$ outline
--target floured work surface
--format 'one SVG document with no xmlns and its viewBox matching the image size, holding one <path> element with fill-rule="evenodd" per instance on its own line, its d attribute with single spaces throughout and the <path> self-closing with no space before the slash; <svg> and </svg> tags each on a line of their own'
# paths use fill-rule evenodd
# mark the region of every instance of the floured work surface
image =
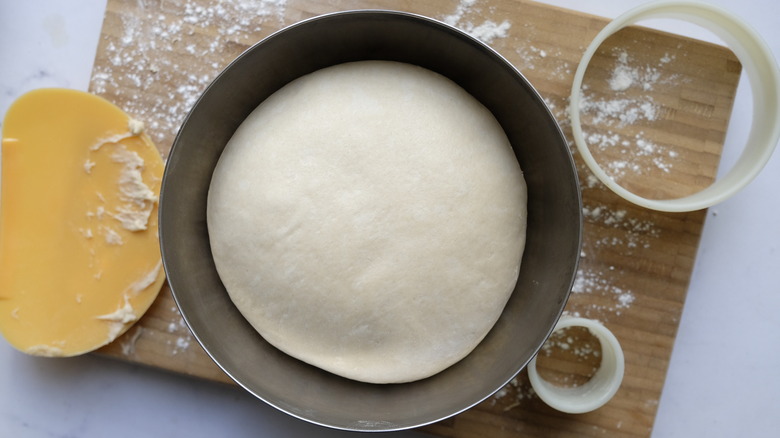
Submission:
<svg viewBox="0 0 780 438">
<path fill-rule="evenodd" d="M 197 0 L 149 0 L 137 2 L 109 0 L 91 83 L 91 91 L 103 96 L 145 122 L 149 133 L 166 157 L 178 128 L 195 100 L 222 68 L 253 43 L 288 24 L 323 13 L 360 8 L 401 9 L 444 20 L 486 41 L 519 69 L 540 92 L 560 122 L 567 137 L 571 138 L 566 110 L 571 81 L 583 50 L 608 20 L 525 1 L 434 1 L 430 2 L 265 0 L 237 2 Z M 625 202 L 598 182 L 574 152 L 582 186 L 585 220 L 582 261 L 566 312 L 600 320 L 617 335 L 626 353 L 626 375 L 615 398 L 598 411 L 580 415 L 560 414 L 545 405 L 533 394 L 524 371 L 508 386 L 468 412 L 422 429 L 435 435 L 467 437 L 570 436 L 650 436 L 696 253 L 706 211 L 678 214 L 652 212 Z M 715 175 L 740 72 L 738 60 L 725 48 L 648 30 L 629 27 L 608 40 L 594 59 L 586 76 L 583 108 L 584 130 L 595 156 L 615 179 L 646 197 L 678 197 L 709 184 Z M 102 354 L 216 381 L 230 382 L 190 336 L 166 287 L 145 317 L 123 337 L 101 350 Z M 540 364 L 549 366 L 547 373 L 564 385 L 578 384 L 598 361 L 598 350 L 574 333 L 558 339 L 554 348 L 542 350 Z"/>
</svg>

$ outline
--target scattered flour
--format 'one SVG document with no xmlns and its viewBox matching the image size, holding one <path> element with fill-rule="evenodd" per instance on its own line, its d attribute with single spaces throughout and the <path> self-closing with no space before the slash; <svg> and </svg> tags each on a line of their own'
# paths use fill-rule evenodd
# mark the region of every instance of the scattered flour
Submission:
<svg viewBox="0 0 780 438">
<path fill-rule="evenodd" d="M 176 321 L 170 322 L 167 327 L 167 333 L 189 333 L 189 331 L 184 320 L 181 316 L 177 308 L 174 306 L 171 310 L 176 313 L 175 317 Z"/>
<path fill-rule="evenodd" d="M 677 75 L 663 74 L 661 68 L 675 59 L 673 55 L 666 54 L 654 64 L 636 65 L 625 50 L 613 50 L 614 62 L 610 76 L 607 80 L 608 92 L 596 92 L 586 85 L 583 85 L 579 110 L 583 121 L 583 132 L 589 147 L 601 164 L 607 174 L 618 183 L 630 177 L 646 174 L 651 171 L 660 170 L 665 173 L 670 173 L 677 154 L 670 146 L 658 144 L 648 139 L 644 131 L 635 129 L 647 126 L 662 118 L 663 112 L 652 96 L 652 91 L 655 85 L 672 83 L 678 80 Z"/>
<path fill-rule="evenodd" d="M 538 357 L 537 367 L 542 378 L 557 385 L 570 388 L 577 387 L 587 382 L 597 371 L 601 362 L 601 345 L 598 339 L 586 329 L 578 327 L 569 327 L 552 334 L 542 347 Z M 559 361 L 565 361 L 571 365 L 565 371 L 556 367 L 550 369 L 550 364 Z"/>
<path fill-rule="evenodd" d="M 604 304 L 600 303 L 605 300 L 598 300 L 599 304 L 590 304 L 585 310 L 585 317 L 598 319 L 602 321 L 608 319 L 611 313 L 618 317 L 621 313 L 621 309 L 629 308 L 635 299 L 634 293 L 630 290 L 624 289 L 615 285 L 613 278 L 603 271 L 593 269 L 581 270 L 577 271 L 577 276 L 572 291 L 573 294 L 598 294 L 606 299 Z"/>
<path fill-rule="evenodd" d="M 263 26 L 270 20 L 283 25 L 286 12 L 286 0 L 215 0 L 204 6 L 190 0 L 182 0 L 173 13 L 161 13 L 158 2 L 135 2 L 127 6 L 139 9 L 135 14 L 123 14 L 116 38 L 107 41 L 102 51 L 108 62 L 97 63 L 93 72 L 92 89 L 95 93 L 120 97 L 124 105 L 124 110 L 147 122 L 145 127 L 136 126 L 134 130 L 145 129 L 156 143 L 163 145 L 172 141 L 184 118 L 201 93 L 232 57 L 225 53 L 237 55 L 247 47 L 265 37 Z M 184 68 L 178 63 L 183 55 L 198 59 Z M 155 90 L 150 103 L 148 90 Z M 141 92 L 146 92 L 146 99 L 140 99 Z"/>
<path fill-rule="evenodd" d="M 654 85 L 661 79 L 661 72 L 659 67 L 672 61 L 675 57 L 666 54 L 660 59 L 658 65 L 654 66 L 650 65 L 636 66 L 630 64 L 631 59 L 625 50 L 616 50 L 616 64 L 608 81 L 610 88 L 614 91 L 624 91 L 633 86 L 637 86 L 646 91 L 652 90 Z"/>
<path fill-rule="evenodd" d="M 517 66 L 521 71 L 533 71 L 537 69 L 537 65 L 543 63 L 545 74 L 560 81 L 568 83 L 572 80 L 575 65 L 566 60 L 564 54 L 558 49 L 552 47 L 545 49 L 534 46 L 524 46 L 520 45 L 515 48 L 515 53 L 520 57 Z M 559 122 L 565 118 L 558 118 Z"/>
<path fill-rule="evenodd" d="M 465 16 L 474 11 L 478 11 L 475 7 L 478 0 L 461 0 L 453 14 L 443 17 L 442 21 L 452 26 L 458 27 L 476 38 L 486 43 L 490 44 L 497 38 L 504 38 L 508 36 L 508 32 L 511 27 L 511 24 L 507 19 L 497 23 L 491 20 L 486 20 L 481 23 L 476 25 L 471 22 L 463 19 Z"/>
<path fill-rule="evenodd" d="M 495 393 L 490 400 L 491 407 L 499 403 L 503 411 L 506 412 L 518 406 L 525 400 L 529 400 L 536 397 L 535 391 L 528 380 L 521 374 L 512 379 L 507 385 Z"/>
<path fill-rule="evenodd" d="M 185 349 L 189 347 L 191 339 L 188 337 L 178 337 L 176 340 L 176 347 L 180 349 Z"/>
<path fill-rule="evenodd" d="M 126 339 L 120 344 L 121 349 L 124 356 L 131 356 L 135 354 L 135 347 L 138 340 L 142 335 L 144 331 L 143 327 L 139 325 L 136 325 L 132 334 L 133 335 L 125 336 Z"/>
<path fill-rule="evenodd" d="M 564 330 L 554 332 L 543 346 L 541 351 L 544 355 L 548 356 L 552 355 L 555 348 L 563 350 L 571 351 L 575 356 L 583 358 L 592 357 L 599 357 L 601 353 L 600 345 L 596 342 L 590 340 L 582 341 L 573 337 Z"/>
<path fill-rule="evenodd" d="M 468 33 L 478 39 L 486 43 L 492 43 L 497 38 L 504 38 L 508 35 L 508 31 L 512 25 L 506 20 L 498 23 L 488 20 L 481 24 L 470 29 L 466 28 Z"/>
<path fill-rule="evenodd" d="M 626 91 L 633 87 L 637 87 L 642 91 L 651 91 L 654 85 L 660 81 L 666 83 L 675 79 L 673 76 L 663 77 L 658 67 L 649 65 L 635 66 L 630 64 L 631 60 L 626 51 L 616 50 L 615 55 L 615 63 L 608 82 L 609 88 L 614 92 L 606 96 L 591 93 L 587 86 L 583 86 L 580 107 L 581 112 L 586 118 L 585 123 L 591 125 L 624 126 L 643 121 L 655 121 L 659 115 L 659 107 L 648 93 L 626 95 Z M 672 58 L 666 55 L 658 62 L 658 66 L 671 62 Z"/>
<path fill-rule="evenodd" d="M 672 160 L 678 156 L 677 152 L 666 146 L 657 144 L 648 139 L 643 130 L 632 136 L 617 133 L 611 130 L 603 132 L 593 132 L 584 130 L 583 134 L 588 145 L 592 152 L 603 154 L 597 156 L 610 158 L 606 160 L 600 160 L 605 171 L 613 180 L 618 181 L 630 175 L 642 175 L 655 168 L 669 174 L 673 166 Z"/>
<path fill-rule="evenodd" d="M 165 342 L 170 348 L 170 354 L 175 355 L 187 350 L 190 346 L 193 339 L 191 335 L 189 333 L 179 336 L 174 340 L 169 340 Z"/>
<path fill-rule="evenodd" d="M 614 236 L 597 240 L 592 243 L 597 248 L 608 246 L 620 246 L 628 256 L 632 253 L 633 248 L 650 248 L 653 241 L 657 241 L 661 236 L 661 231 L 653 221 L 646 219 L 642 220 L 628 214 L 626 210 L 615 210 L 603 205 L 584 205 L 583 210 L 583 215 L 586 221 L 604 228 L 613 228 L 616 232 Z"/>
<path fill-rule="evenodd" d="M 629 70 L 624 68 L 617 68 L 613 73 L 613 74 L 609 80 L 609 84 L 612 90 L 619 91 L 625 90 L 630 87 L 634 83 L 634 79 Z"/>
<path fill-rule="evenodd" d="M 176 335 L 176 339 L 170 338 L 166 340 L 166 345 L 169 347 L 171 355 L 176 355 L 188 349 L 194 340 L 185 322 L 176 306 L 172 306 L 170 310 L 173 314 L 173 321 L 168 324 L 166 329 L 167 333 Z"/>
<path fill-rule="evenodd" d="M 458 23 L 471 8 L 476 4 L 477 0 L 461 0 L 453 14 L 443 17 L 442 21 L 455 27 Z"/>
</svg>

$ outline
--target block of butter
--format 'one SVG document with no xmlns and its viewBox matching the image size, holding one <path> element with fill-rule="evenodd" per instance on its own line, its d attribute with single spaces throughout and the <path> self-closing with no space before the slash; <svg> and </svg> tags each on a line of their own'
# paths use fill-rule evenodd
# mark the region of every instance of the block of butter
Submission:
<svg viewBox="0 0 780 438">
<path fill-rule="evenodd" d="M 23 95 L 8 110 L 2 128 L 2 168 L 0 192 L 0 332 L 13 347 L 29 354 L 44 356 L 71 356 L 88 352 L 107 344 L 126 331 L 149 307 L 157 295 L 164 280 L 157 234 L 157 202 L 164 164 L 158 151 L 143 130 L 143 125 L 106 100 L 84 92 L 62 89 L 39 89 Z"/>
</svg>

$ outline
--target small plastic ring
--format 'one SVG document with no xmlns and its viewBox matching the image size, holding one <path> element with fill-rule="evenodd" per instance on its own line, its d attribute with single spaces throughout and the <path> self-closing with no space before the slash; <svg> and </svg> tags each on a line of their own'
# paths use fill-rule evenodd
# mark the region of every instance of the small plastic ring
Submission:
<svg viewBox="0 0 780 438">
<path fill-rule="evenodd" d="M 562 317 L 554 328 L 553 333 L 569 327 L 585 327 L 598 339 L 601 345 L 601 365 L 592 378 L 586 383 L 580 386 L 570 388 L 557 386 L 542 379 L 537 372 L 535 356 L 529 363 L 527 369 L 531 385 L 538 396 L 547 404 L 558 411 L 575 414 L 589 412 L 599 408 L 609 401 L 617 391 L 623 379 L 625 365 L 623 352 L 618 341 L 612 333 L 599 322 L 589 319 L 574 317 Z"/>
<path fill-rule="evenodd" d="M 780 137 L 780 72 L 770 49 L 757 33 L 744 22 L 722 9 L 708 4 L 688 1 L 656 1 L 634 8 L 613 20 L 598 34 L 585 51 L 575 74 L 570 99 L 570 116 L 574 140 L 585 162 L 598 179 L 618 195 L 633 203 L 650 209 L 671 212 L 680 212 L 700 210 L 724 201 L 735 194 L 753 180 L 768 161 Z M 676 199 L 658 200 L 641 197 L 617 184 L 598 164 L 589 150 L 582 131 L 580 117 L 581 86 L 586 69 L 598 47 L 610 36 L 623 28 L 639 21 L 654 18 L 667 18 L 683 20 L 704 27 L 718 36 L 731 48 L 742 64 L 750 83 L 753 97 L 753 118 L 750 134 L 743 152 L 735 164 L 724 177 L 718 179 L 710 186 L 694 194 Z"/>
</svg>

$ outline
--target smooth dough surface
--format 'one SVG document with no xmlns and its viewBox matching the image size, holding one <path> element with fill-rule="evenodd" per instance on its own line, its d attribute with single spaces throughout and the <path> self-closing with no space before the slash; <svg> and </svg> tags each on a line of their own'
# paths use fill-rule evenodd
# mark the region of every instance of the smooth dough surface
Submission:
<svg viewBox="0 0 780 438">
<path fill-rule="evenodd" d="M 211 246 L 218 273 L 237 308 L 268 342 L 295 358 L 344 377 L 374 383 L 397 383 L 421 379 L 442 371 L 471 352 L 495 324 L 516 284 L 525 238 L 526 216 L 526 185 L 506 135 L 491 113 L 463 89 L 442 76 L 417 66 L 385 61 L 363 61 L 326 68 L 295 80 L 268 98 L 243 122 L 226 147 L 214 172 L 209 193 L 207 217 Z"/>
</svg>

